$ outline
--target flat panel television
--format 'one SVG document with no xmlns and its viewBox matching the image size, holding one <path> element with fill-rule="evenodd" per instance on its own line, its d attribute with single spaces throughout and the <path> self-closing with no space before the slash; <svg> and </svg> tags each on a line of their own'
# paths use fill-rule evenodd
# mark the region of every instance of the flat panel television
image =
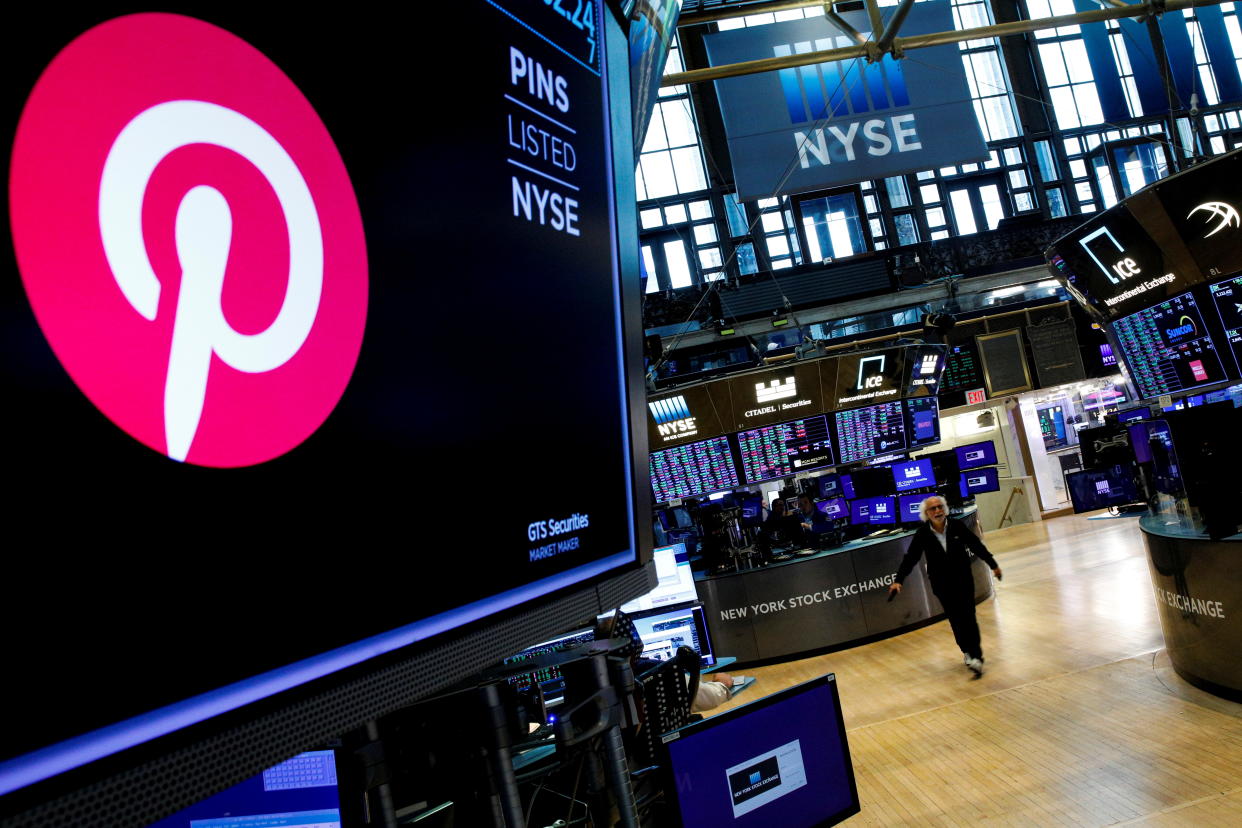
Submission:
<svg viewBox="0 0 1242 828">
<path fill-rule="evenodd" d="M 994 467 L 984 467 L 961 473 L 966 496 L 971 496 L 982 493 L 999 491 L 999 483 L 998 470 Z"/>
<path fill-rule="evenodd" d="M 901 400 L 866 407 L 834 413 L 838 448 L 838 463 L 849 463 L 891 452 L 905 450 L 908 446 L 905 421 L 906 411 Z"/>
<path fill-rule="evenodd" d="M 664 737 L 667 777 L 665 789 L 672 792 L 679 824 L 688 826 L 755 825 L 806 828 L 834 825 L 859 812 L 859 803 L 835 678 L 831 674 L 689 725 Z"/>
<path fill-rule="evenodd" d="M 847 499 L 853 500 L 856 496 L 853 484 L 852 475 L 848 473 L 839 474 L 841 487 L 841 494 Z"/>
<path fill-rule="evenodd" d="M 859 469 L 851 474 L 852 490 L 856 498 L 866 498 L 882 496 L 893 494 L 895 490 L 893 475 L 888 467 L 876 467 Z"/>
<path fill-rule="evenodd" d="M 343 813 L 336 752 L 330 749 L 304 752 L 153 824 L 148 828 L 342 828 L 361 824 L 357 814 Z"/>
<path fill-rule="evenodd" d="M 470 0 L 443 7 L 405 6 L 377 15 L 356 5 L 307 16 L 264 4 L 190 4 L 174 0 L 145 15 L 124 4 L 28 5 L 8 27 L 3 110 L 7 192 L 0 209 L 2 431 L 22 437 L 6 449 L 7 508 L 73 550 L 125 546 L 125 564 L 66 566 L 59 556 L 25 555 L 7 565 L 9 583 L 56 584 L 58 624 L 29 624 L 47 612 L 47 595 L 14 589 L 0 604 L 7 656 L 23 673 L 0 692 L 11 717 L 0 745 L 0 795 L 78 769 L 74 790 L 98 791 L 93 774 L 130 786 L 117 768 L 172 747 L 163 737 L 238 710 L 229 727 L 253 728 L 255 703 L 292 704 L 380 654 L 412 658 L 466 627 L 554 616 L 568 593 L 637 568 L 650 552 L 650 533 L 634 531 L 648 500 L 641 317 L 626 35 L 605 3 L 581 3 L 576 21 L 546 3 Z M 523 482 L 487 504 L 486 542 L 473 551 L 470 578 L 446 554 L 424 562 L 430 588 L 409 601 L 409 583 L 363 565 L 303 565 L 280 550 L 352 548 L 409 532 L 410 486 L 485 469 L 505 469 Z M 471 57 L 447 75 L 437 49 L 409 49 L 410 31 L 456 32 L 468 20 Z M 134 577 L 164 565 L 178 538 L 210 553 L 211 563 L 176 581 Z M 461 519 L 421 521 L 418 543 L 443 551 L 461 547 Z M 421 79 L 417 107 L 401 101 L 391 80 Z M 208 787 L 230 764 L 221 761 L 187 785 Z M 499 656 L 489 645 L 463 654 L 481 667 Z M 436 114 L 434 129 L 414 125 L 414 108 Z M 209 136 L 241 136 L 226 149 Z M 500 339 L 468 331 L 513 331 Z"/>
<path fill-rule="evenodd" d="M 845 498 L 838 497 L 828 499 L 816 502 L 816 508 L 827 517 L 830 519 L 844 519 L 849 518 L 850 514 L 849 503 Z"/>
<path fill-rule="evenodd" d="M 1114 506 L 1119 506 L 1142 501 L 1135 479 L 1133 469 L 1129 464 L 1099 471 L 1082 470 L 1066 473 L 1065 478 L 1075 513 L 1082 513 Z"/>
<path fill-rule="evenodd" d="M 661 502 L 731 489 L 740 483 L 727 437 L 721 437 L 652 452 L 649 459 L 651 485 L 656 502 Z"/>
<path fill-rule="evenodd" d="M 820 497 L 833 497 L 842 495 L 842 483 L 839 475 L 835 473 L 821 474 L 817 479 L 818 493 Z"/>
<path fill-rule="evenodd" d="M 826 418 L 823 414 L 811 417 L 739 432 L 737 438 L 745 482 L 754 483 L 789 476 L 798 473 L 833 465 L 832 445 Z"/>
<path fill-rule="evenodd" d="M 1142 406 L 1118 412 L 1118 421 L 1123 424 L 1139 420 L 1151 418 L 1151 409 L 1146 406 Z"/>
<path fill-rule="evenodd" d="M 983 466 L 996 465 L 998 461 L 997 455 L 993 441 L 989 440 L 956 447 L 954 450 L 956 454 L 959 468 L 965 470 Z"/>
<path fill-rule="evenodd" d="M 856 499 L 850 502 L 851 511 L 850 521 L 853 525 L 876 524 L 894 524 L 897 518 L 895 497 L 873 497 Z"/>
<path fill-rule="evenodd" d="M 922 521 L 921 510 L 921 503 L 930 495 L 926 494 L 915 494 L 913 495 L 900 495 L 898 498 L 899 521 L 904 524 L 919 523 Z"/>
<path fill-rule="evenodd" d="M 697 601 L 698 597 L 685 543 L 679 543 L 654 549 L 653 558 L 658 582 L 654 589 L 642 596 L 622 605 L 621 609 L 630 614 L 651 609 Z"/>
<path fill-rule="evenodd" d="M 917 447 L 938 443 L 940 439 L 938 401 L 934 396 L 903 401 L 906 420 L 906 433 L 908 437 L 908 448 L 912 450 Z"/>
<path fill-rule="evenodd" d="M 1208 331 L 1193 295 L 1187 292 L 1114 321 L 1112 329 L 1141 398 L 1150 398 L 1181 392 L 1227 379 L 1216 345 Z"/>
<path fill-rule="evenodd" d="M 903 463 L 894 464 L 891 468 L 895 489 L 898 493 L 921 488 L 935 485 L 935 476 L 931 461 L 927 459 L 920 459 Z"/>
</svg>

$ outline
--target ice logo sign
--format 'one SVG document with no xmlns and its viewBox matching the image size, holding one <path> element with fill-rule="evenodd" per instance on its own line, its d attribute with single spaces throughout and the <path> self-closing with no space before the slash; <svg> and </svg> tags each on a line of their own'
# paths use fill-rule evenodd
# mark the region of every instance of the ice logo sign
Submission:
<svg viewBox="0 0 1242 828">
<path fill-rule="evenodd" d="M 10 180 L 13 237 L 22 278 L 38 322 L 71 378 L 100 410 L 130 435 L 174 460 L 219 467 L 248 466 L 275 458 L 300 444 L 321 425 L 339 402 L 356 364 L 366 318 L 367 260 L 358 203 L 336 145 L 311 105 L 290 79 L 260 51 L 234 35 L 200 20 L 171 14 L 136 14 L 107 21 L 76 38 L 49 64 L 27 101 L 16 134 Z"/>
<path fill-rule="evenodd" d="M 1238 228 L 1242 221 L 1237 210 L 1231 205 L 1225 202 L 1213 201 L 1201 204 L 1192 209 L 1188 215 L 1188 219 L 1201 211 L 1208 215 L 1207 221 L 1210 226 L 1215 219 L 1215 224 L 1210 231 L 1204 236 L 1205 240 L 1228 227 Z"/>
</svg>

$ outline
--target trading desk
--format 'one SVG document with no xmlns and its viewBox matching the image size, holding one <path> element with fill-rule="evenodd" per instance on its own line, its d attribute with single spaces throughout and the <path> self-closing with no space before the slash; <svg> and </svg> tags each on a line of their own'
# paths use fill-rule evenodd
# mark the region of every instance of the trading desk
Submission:
<svg viewBox="0 0 1242 828">
<path fill-rule="evenodd" d="M 944 616 L 943 608 L 932 593 L 923 560 L 903 583 L 903 591 L 891 602 L 887 601 L 889 586 L 910 543 L 913 530 L 886 536 L 854 541 L 838 547 L 744 571 L 719 575 L 696 573 L 696 584 L 716 651 L 728 653 L 744 664 L 851 644 L 920 626 Z M 991 571 L 977 558 L 972 562 L 976 604 L 993 595 Z M 973 507 L 959 518 L 978 535 L 977 510 Z"/>
</svg>

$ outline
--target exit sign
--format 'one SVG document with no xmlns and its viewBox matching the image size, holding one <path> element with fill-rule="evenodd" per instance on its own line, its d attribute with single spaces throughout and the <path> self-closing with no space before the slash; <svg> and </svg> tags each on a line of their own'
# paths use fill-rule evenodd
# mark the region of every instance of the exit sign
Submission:
<svg viewBox="0 0 1242 828">
<path fill-rule="evenodd" d="M 966 394 L 967 405 L 971 405 L 986 402 L 986 396 L 985 389 L 976 389 L 974 390 L 968 390 Z"/>
</svg>

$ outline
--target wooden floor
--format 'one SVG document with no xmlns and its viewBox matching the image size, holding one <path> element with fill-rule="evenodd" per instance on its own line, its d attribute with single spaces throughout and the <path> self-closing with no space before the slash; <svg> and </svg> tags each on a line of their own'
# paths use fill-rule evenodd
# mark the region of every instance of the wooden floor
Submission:
<svg viewBox="0 0 1242 828">
<path fill-rule="evenodd" d="M 978 681 L 965 669 L 946 622 L 848 651 L 742 671 L 758 682 L 728 706 L 736 706 L 830 671 L 837 675 L 862 809 L 847 825 L 1219 826 L 1242 827 L 1242 706 L 1196 690 L 1172 673 L 1165 652 L 1136 518 L 1089 520 L 1084 516 L 1070 516 L 991 532 L 985 539 L 1006 574 L 995 598 L 978 607 L 988 672 Z"/>
</svg>

